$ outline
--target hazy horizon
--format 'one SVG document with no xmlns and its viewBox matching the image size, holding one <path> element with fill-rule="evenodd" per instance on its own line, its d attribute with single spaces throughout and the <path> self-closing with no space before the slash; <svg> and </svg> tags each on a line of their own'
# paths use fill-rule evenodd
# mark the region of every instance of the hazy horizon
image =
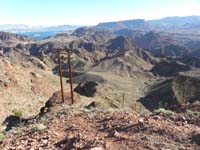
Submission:
<svg viewBox="0 0 200 150">
<path fill-rule="evenodd" d="M 2 7 L 0 10 L 0 24 L 23 24 L 31 26 L 46 26 L 67 25 L 90 26 L 95 25 L 102 22 L 110 22 L 123 20 L 140 19 L 150 20 L 157 19 L 174 16 L 200 16 L 200 0 L 161 0 L 163 1 L 157 0 L 108 0 L 57 0 L 6 0 L 1 0 L 0 4 Z"/>
<path fill-rule="evenodd" d="M 186 17 L 199 16 L 200 18 L 200 15 L 192 15 L 190 16 L 168 16 L 161 18 L 151 19 L 137 18 L 132 19 L 118 20 L 109 21 L 99 22 L 97 24 L 89 25 L 73 24 L 59 24 L 55 25 L 57 24 L 53 25 L 32 25 L 20 23 L 12 24 L 0 24 L 1 25 L 24 25 L 32 27 L 43 27 L 58 26 L 70 25 L 73 26 L 89 26 L 87 27 L 92 26 L 94 26 L 99 24 L 100 23 L 107 23 L 111 22 L 124 21 L 132 20 L 137 19 L 144 19 L 145 21 L 156 20 L 162 19 L 170 17 Z"/>
</svg>

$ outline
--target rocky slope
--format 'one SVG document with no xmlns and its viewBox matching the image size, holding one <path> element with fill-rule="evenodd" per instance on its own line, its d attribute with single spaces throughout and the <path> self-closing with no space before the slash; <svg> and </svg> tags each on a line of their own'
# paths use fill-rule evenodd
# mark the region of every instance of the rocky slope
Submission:
<svg viewBox="0 0 200 150">
<path fill-rule="evenodd" d="M 27 37 L 27 36 L 15 34 L 6 32 L 0 32 L 0 42 L 3 43 L 11 44 L 12 43 L 27 43 L 33 41 Z"/>
<path fill-rule="evenodd" d="M 8 115 L 14 114 L 16 111 L 21 112 L 22 112 L 24 116 L 29 116 L 33 115 L 38 112 L 40 108 L 51 95 L 52 93 L 53 92 L 59 88 L 59 79 L 56 75 L 55 77 L 52 72 L 47 70 L 43 70 L 33 66 L 31 62 L 18 62 L 18 63 L 11 61 L 7 58 L 1 57 L 0 55 L 0 66 L 1 70 L 0 75 L 0 99 L 1 103 L 0 108 L 0 121 L 4 121 L 2 120 Z"/>
<path fill-rule="evenodd" d="M 1 83 L 0 92 L 2 107 L 1 120 L 17 111 L 21 111 L 25 116 L 29 116 L 37 112 L 39 107 L 44 103 L 52 93 L 60 89 L 58 75 L 58 57 L 57 48 L 71 48 L 72 52 L 71 59 L 75 83 L 85 82 L 87 80 L 100 82 L 95 99 L 102 104 L 100 107 L 104 109 L 121 107 L 121 102 L 122 94 L 125 93 L 126 107 L 130 109 L 129 104 L 135 103 L 142 93 L 143 90 L 139 90 L 144 87 L 146 82 L 154 77 L 149 71 L 153 64 L 157 62 L 157 59 L 152 56 L 149 53 L 135 47 L 134 42 L 130 38 L 123 36 L 110 39 L 111 35 L 106 31 L 85 29 L 81 29 L 74 32 L 73 35 L 60 34 L 52 38 L 41 41 L 22 43 L 14 43 L 17 45 L 10 45 L 3 43 L 7 45 L 2 45 L 2 49 L 0 58 L 2 70 L 0 74 Z M 63 72 L 64 77 L 68 78 L 67 52 L 63 50 L 61 55 Z M 12 87 L 8 87 L 10 82 L 15 85 Z M 117 83 L 116 80 L 120 78 L 121 81 Z M 68 83 L 66 83 L 64 88 L 68 87 Z M 137 77 L 141 77 L 139 82 Z M 9 69 L 8 65 L 13 67 Z M 120 68 L 120 72 L 116 70 Z M 136 92 L 132 92 L 133 88 Z M 114 101 L 117 97 L 118 101 Z M 131 84 L 127 86 L 128 83 L 132 83 Z M 129 91 L 125 88 L 128 87 Z"/>
<path fill-rule="evenodd" d="M 184 149 L 191 150 L 198 149 L 200 146 L 199 140 L 200 136 L 199 123 L 199 118 L 191 115 L 175 114 L 172 116 L 152 115 L 147 117 L 142 117 L 133 112 L 110 112 L 88 111 L 88 112 L 77 110 L 76 109 L 65 105 L 61 106 L 58 105 L 50 108 L 49 112 L 37 119 L 32 120 L 28 120 L 25 126 L 17 127 L 12 129 L 6 133 L 6 139 L 0 141 L 0 148 L 3 150 L 14 149 L 18 150 L 29 149 L 45 149 L 50 150 L 55 149 L 62 150 L 67 149 L 78 150 L 107 150 L 134 149 L 138 150 L 155 149 Z"/>
<path fill-rule="evenodd" d="M 41 95 L 43 103 L 47 98 L 46 90 L 45 86 L 49 85 L 49 94 L 58 90 L 59 84 L 57 75 L 58 73 L 58 57 L 57 48 L 72 50 L 71 60 L 73 69 L 74 81 L 77 85 L 88 81 L 95 81 L 99 84 L 95 98 L 105 109 L 110 108 L 121 108 L 123 95 L 125 95 L 125 101 L 126 109 L 130 109 L 135 104 L 140 106 L 146 111 L 145 107 L 141 106 L 140 99 L 147 96 L 145 92 L 151 92 L 149 88 L 152 84 L 161 86 L 162 88 L 155 88 L 160 90 L 155 90 L 159 97 L 162 90 L 164 93 L 172 102 L 174 97 L 172 88 L 171 83 L 166 82 L 168 89 L 163 89 L 166 86 L 157 82 L 161 78 L 168 79 L 168 77 L 176 77 L 179 73 L 195 69 L 198 67 L 199 58 L 184 57 L 184 55 L 189 53 L 183 53 L 183 49 L 187 51 L 184 47 L 171 45 L 166 46 L 167 47 L 161 56 L 174 56 L 174 58 L 157 58 L 151 55 L 153 51 L 148 52 L 139 48 L 137 38 L 122 35 L 116 37 L 113 33 L 106 29 L 88 28 L 79 28 L 71 34 L 60 34 L 54 37 L 39 41 L 32 42 L 22 43 L 18 42 L 13 46 L 4 42 L 1 48 L 1 56 L 2 62 L 5 60 L 11 63 L 15 67 L 21 68 L 16 73 L 20 75 L 12 79 L 19 82 L 27 81 L 26 87 L 21 86 L 23 85 L 16 86 L 17 91 L 12 91 L 12 97 L 7 97 L 3 79 L 11 72 L 5 69 L 4 63 L 2 63 L 4 71 L 2 73 L 2 84 L 1 89 L 3 89 L 2 98 L 6 101 L 12 101 L 14 95 L 19 94 L 19 98 L 24 99 L 28 98 L 32 89 L 28 90 L 33 85 L 29 81 L 32 81 L 29 72 L 33 71 L 35 73 L 42 74 L 42 79 L 41 84 L 35 86 L 42 91 Z M 140 36 L 138 39 L 148 43 L 143 43 L 148 47 L 152 40 L 154 44 L 153 48 L 158 47 L 165 43 L 167 45 L 169 40 L 167 40 L 156 33 L 151 32 Z M 67 50 L 62 50 L 61 54 L 63 73 L 64 77 L 68 78 Z M 19 90 L 24 88 L 26 92 L 24 97 Z M 179 89 L 184 89 L 186 85 L 184 83 Z M 12 110 L 11 109 L 6 113 L 10 114 Z M 65 86 L 69 86 L 67 82 Z M 38 96 L 36 92 L 34 96 Z"/>
<path fill-rule="evenodd" d="M 183 46 L 170 44 L 170 40 L 162 37 L 156 33 L 152 32 L 146 34 L 140 32 L 138 38 L 134 37 L 138 33 L 131 33 L 132 35 L 123 35 L 117 36 L 108 30 L 93 28 L 81 28 L 70 34 L 62 34 L 40 41 L 33 41 L 17 35 L 9 34 L 2 36 L 3 40 L 0 45 L 0 121 L 4 121 L 4 125 L 0 129 L 1 130 L 0 137 L 5 134 L 6 138 L 0 141 L 0 149 L 93 149 L 189 149 L 197 149 L 199 146 L 199 96 L 199 58 L 187 56 L 192 52 Z M 61 98 L 58 71 L 58 49 L 61 49 L 61 59 L 63 71 L 65 97 L 68 103 L 60 105 L 51 105 L 52 101 L 61 102 Z M 73 70 L 74 92 L 76 104 L 71 106 L 65 104 L 70 104 L 70 99 L 68 77 L 69 78 L 67 50 L 71 49 L 71 61 Z M 157 109 L 166 115 L 173 115 L 170 117 L 155 115 L 147 116 L 152 113 Z M 8 129 L 13 123 L 17 123 L 14 128 L 7 132 L 3 129 Z M 159 108 L 171 109 L 180 113 L 178 114 L 164 110 Z M 156 58 L 151 53 L 158 54 L 164 58 Z M 167 45 L 161 51 L 160 48 L 164 42 Z M 52 95 L 50 104 L 45 102 Z M 134 26 L 140 26 L 140 21 L 134 24 Z M 138 47 L 142 46 L 146 51 Z M 95 110 L 89 110 L 92 106 Z M 147 48 L 152 45 L 151 49 Z"/>
<path fill-rule="evenodd" d="M 199 77 L 199 70 L 192 70 L 190 71 L 184 72 L 177 74 L 177 75 L 167 79 L 163 79 L 151 86 L 149 86 L 149 89 L 145 97 L 139 100 L 149 109 L 152 110 L 160 108 L 164 108 L 168 109 L 178 105 L 196 102 L 200 101 L 199 100 L 199 82 L 200 84 Z"/>
</svg>

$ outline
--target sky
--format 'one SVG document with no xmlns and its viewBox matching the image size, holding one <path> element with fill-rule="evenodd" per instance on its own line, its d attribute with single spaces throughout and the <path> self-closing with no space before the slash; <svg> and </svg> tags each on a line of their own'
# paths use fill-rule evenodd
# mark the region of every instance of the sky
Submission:
<svg viewBox="0 0 200 150">
<path fill-rule="evenodd" d="M 200 15 L 200 0 L 0 0 L 0 24 L 24 24 L 34 26 L 50 26 L 67 24 L 76 25 L 95 25 L 101 22 L 107 22 L 123 20 L 136 19 L 140 18 L 148 20 L 155 19 L 163 18 L 169 16 L 181 16 Z"/>
</svg>

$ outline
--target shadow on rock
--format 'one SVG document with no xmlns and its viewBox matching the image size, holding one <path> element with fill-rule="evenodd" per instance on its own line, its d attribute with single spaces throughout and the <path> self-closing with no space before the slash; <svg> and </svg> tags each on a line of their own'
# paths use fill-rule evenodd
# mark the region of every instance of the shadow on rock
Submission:
<svg viewBox="0 0 200 150">
<path fill-rule="evenodd" d="M 196 134 L 192 136 L 192 142 L 194 142 L 198 145 L 200 146 L 200 134 Z"/>
<path fill-rule="evenodd" d="M 27 119 L 23 119 L 19 117 L 12 115 L 10 116 L 9 116 L 4 120 L 3 124 L 6 125 L 6 129 L 4 130 L 8 131 L 14 127 L 18 127 L 19 125 L 24 124 L 25 125 L 26 124 L 28 120 Z"/>
<path fill-rule="evenodd" d="M 77 141 L 77 137 L 76 139 L 75 137 L 70 139 L 66 138 L 60 141 L 55 144 L 56 147 L 61 148 L 64 150 L 65 149 L 71 149 L 75 146 L 72 145 L 76 142 L 74 141 Z"/>
<path fill-rule="evenodd" d="M 97 91 L 97 88 L 96 88 L 99 84 L 97 82 L 93 81 L 88 81 L 90 82 L 85 82 L 78 84 L 76 88 L 75 87 L 74 91 L 82 95 L 89 97 L 93 97 Z"/>
</svg>

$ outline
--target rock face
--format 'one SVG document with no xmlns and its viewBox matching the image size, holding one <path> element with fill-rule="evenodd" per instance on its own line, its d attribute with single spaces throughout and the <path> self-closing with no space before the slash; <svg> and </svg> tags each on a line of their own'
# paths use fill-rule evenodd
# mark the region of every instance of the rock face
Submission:
<svg viewBox="0 0 200 150">
<path fill-rule="evenodd" d="M 179 61 L 189 66 L 195 67 L 196 68 L 200 68 L 200 59 L 197 55 L 197 57 L 192 57 L 188 56 L 190 57 L 183 57 L 178 59 Z"/>
<path fill-rule="evenodd" d="M 200 77 L 196 77 L 189 75 L 179 75 L 173 80 L 172 84 L 173 90 L 178 102 L 181 103 L 194 102 L 196 100 L 200 100 Z"/>
<path fill-rule="evenodd" d="M 179 72 L 184 71 L 188 71 L 192 69 L 191 67 L 182 63 L 178 61 L 163 61 L 159 63 L 154 66 L 151 70 L 151 72 L 154 72 L 152 73 L 157 74 L 161 76 L 171 76 L 175 75 Z"/>
<path fill-rule="evenodd" d="M 141 99 L 141 101 L 148 109 L 153 110 L 161 107 L 164 108 L 170 108 L 174 106 L 175 105 L 190 103 L 200 100 L 200 77 L 196 75 L 198 73 L 196 72 L 190 71 L 188 72 L 183 74 L 179 74 L 179 75 L 173 78 L 162 81 L 158 83 L 151 88 L 150 89 L 145 98 Z"/>
<path fill-rule="evenodd" d="M 157 83 L 150 88 L 148 92 L 144 98 L 140 99 L 141 103 L 148 109 L 152 111 L 159 108 L 169 108 L 170 106 L 177 105 L 178 103 L 174 94 L 174 92 L 172 86 L 172 79 L 168 80 L 161 81 Z"/>
<path fill-rule="evenodd" d="M 76 92 L 82 95 L 89 97 L 93 97 L 97 91 L 96 87 L 99 85 L 97 82 L 93 81 L 88 81 L 90 82 L 85 82 L 78 84 L 78 86 L 73 90 Z"/>
</svg>

